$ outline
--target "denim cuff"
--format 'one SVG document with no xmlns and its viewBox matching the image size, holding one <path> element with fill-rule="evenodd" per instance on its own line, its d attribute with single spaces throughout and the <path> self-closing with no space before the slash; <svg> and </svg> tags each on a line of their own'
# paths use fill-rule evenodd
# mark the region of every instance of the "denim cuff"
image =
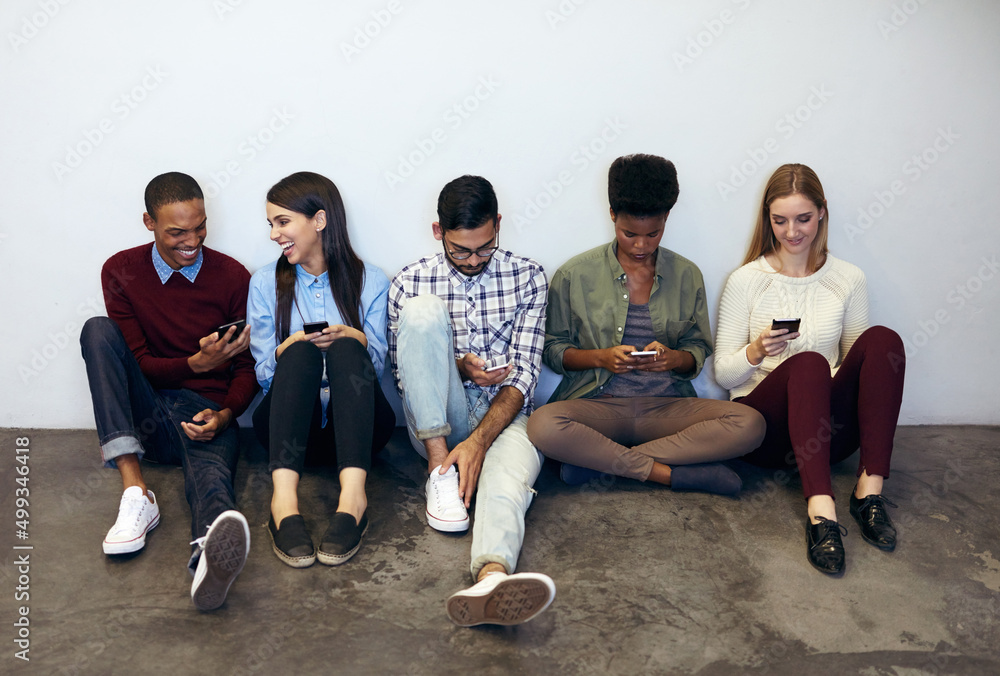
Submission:
<svg viewBox="0 0 1000 676">
<path fill-rule="evenodd" d="M 414 429 L 413 433 L 416 438 L 421 441 L 441 437 L 446 437 L 450 435 L 452 430 L 450 423 L 445 422 L 443 425 L 436 427 L 423 430 Z"/>
<path fill-rule="evenodd" d="M 492 554 L 486 554 L 478 557 L 471 563 L 471 573 L 474 582 L 477 582 L 479 573 L 487 564 L 496 563 L 503 566 L 507 574 L 513 573 L 513 567 L 503 556 Z"/>
<path fill-rule="evenodd" d="M 122 432 L 117 436 L 103 442 L 101 446 L 102 458 L 104 462 L 104 467 L 109 468 L 117 468 L 116 458 L 121 456 L 133 454 L 137 455 L 138 459 L 141 461 L 145 453 L 137 437 L 127 432 Z"/>
</svg>

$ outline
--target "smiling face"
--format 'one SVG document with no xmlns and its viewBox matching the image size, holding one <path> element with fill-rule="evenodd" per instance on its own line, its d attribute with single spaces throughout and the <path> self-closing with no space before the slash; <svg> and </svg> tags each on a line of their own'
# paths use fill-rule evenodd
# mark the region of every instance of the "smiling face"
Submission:
<svg viewBox="0 0 1000 676">
<path fill-rule="evenodd" d="M 155 219 L 148 213 L 143 213 L 143 221 L 149 231 L 153 232 L 155 245 L 160 255 L 169 266 L 175 270 L 191 265 L 196 262 L 207 233 L 206 216 L 203 199 L 192 199 L 187 201 L 168 203 L 158 207 Z"/>
<path fill-rule="evenodd" d="M 810 199 L 801 194 L 793 194 L 786 197 L 774 199 L 769 206 L 769 215 L 772 231 L 780 246 L 779 256 L 790 256 L 796 258 L 807 258 L 818 231 L 820 221 L 825 214 L 825 210 L 816 206 Z"/>
<path fill-rule="evenodd" d="M 624 212 L 616 214 L 613 210 L 611 214 L 615 227 L 615 232 L 618 248 L 617 255 L 621 263 L 647 264 L 651 263 L 658 248 L 664 232 L 665 224 L 668 214 L 638 218 Z"/>
<path fill-rule="evenodd" d="M 322 245 L 321 232 L 326 226 L 326 214 L 322 209 L 312 217 L 269 202 L 266 205 L 267 220 L 271 226 L 270 239 L 281 246 L 282 253 L 290 264 L 300 265 L 309 273 L 317 276 L 326 271 L 327 267 Z"/>
</svg>

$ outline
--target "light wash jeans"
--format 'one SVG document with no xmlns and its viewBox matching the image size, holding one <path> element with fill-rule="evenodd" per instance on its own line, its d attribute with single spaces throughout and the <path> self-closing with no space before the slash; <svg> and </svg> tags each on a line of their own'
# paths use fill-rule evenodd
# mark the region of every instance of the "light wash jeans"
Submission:
<svg viewBox="0 0 1000 676">
<path fill-rule="evenodd" d="M 466 439 L 484 417 L 491 404 L 487 394 L 477 388 L 464 388 L 454 358 L 453 335 L 446 304 L 436 295 L 423 295 L 407 299 L 400 313 L 397 346 L 397 364 L 408 431 L 414 447 L 423 458 L 427 458 L 423 440 L 445 436 L 449 450 Z M 524 535 L 524 517 L 535 493 L 532 487 L 541 469 L 543 458 L 527 438 L 527 416 L 520 412 L 487 450 L 479 478 L 474 513 L 471 572 L 474 579 L 487 563 L 500 563 L 509 574 L 515 570 Z"/>
</svg>

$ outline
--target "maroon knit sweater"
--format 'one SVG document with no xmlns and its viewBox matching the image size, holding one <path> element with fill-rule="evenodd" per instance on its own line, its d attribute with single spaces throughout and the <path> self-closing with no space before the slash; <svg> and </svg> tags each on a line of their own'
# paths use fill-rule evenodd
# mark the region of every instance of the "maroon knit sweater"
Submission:
<svg viewBox="0 0 1000 676">
<path fill-rule="evenodd" d="M 203 263 L 194 284 L 179 274 L 171 275 L 165 285 L 161 283 L 152 261 L 153 242 L 114 254 L 104 265 L 101 276 L 108 316 L 118 324 L 143 373 L 155 389 L 189 389 L 232 411 L 234 418 L 243 413 L 252 400 L 257 390 L 253 359 L 249 350 L 245 350 L 229 362 L 209 372 L 195 374 L 186 360 L 199 351 L 199 340 L 213 332 L 220 325 L 245 318 L 250 276 L 246 268 L 234 259 L 203 246 Z"/>
</svg>

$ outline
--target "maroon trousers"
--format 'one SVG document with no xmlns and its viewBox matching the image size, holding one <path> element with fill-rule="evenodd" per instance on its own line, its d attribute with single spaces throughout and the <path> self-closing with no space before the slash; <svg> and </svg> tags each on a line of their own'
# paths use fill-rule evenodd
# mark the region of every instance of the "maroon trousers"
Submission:
<svg viewBox="0 0 1000 676">
<path fill-rule="evenodd" d="M 832 379 L 828 361 L 816 351 L 799 353 L 784 361 L 748 395 L 736 400 L 759 411 L 767 422 L 767 431 L 761 446 L 741 459 L 756 465 L 771 468 L 798 466 L 806 499 L 816 494 L 833 496 L 830 465 L 846 458 L 861 446 L 857 476 L 863 472 L 888 478 L 893 441 L 901 403 L 905 368 L 904 346 L 897 333 L 885 327 L 875 326 L 864 332 L 855 343 Z"/>
</svg>

